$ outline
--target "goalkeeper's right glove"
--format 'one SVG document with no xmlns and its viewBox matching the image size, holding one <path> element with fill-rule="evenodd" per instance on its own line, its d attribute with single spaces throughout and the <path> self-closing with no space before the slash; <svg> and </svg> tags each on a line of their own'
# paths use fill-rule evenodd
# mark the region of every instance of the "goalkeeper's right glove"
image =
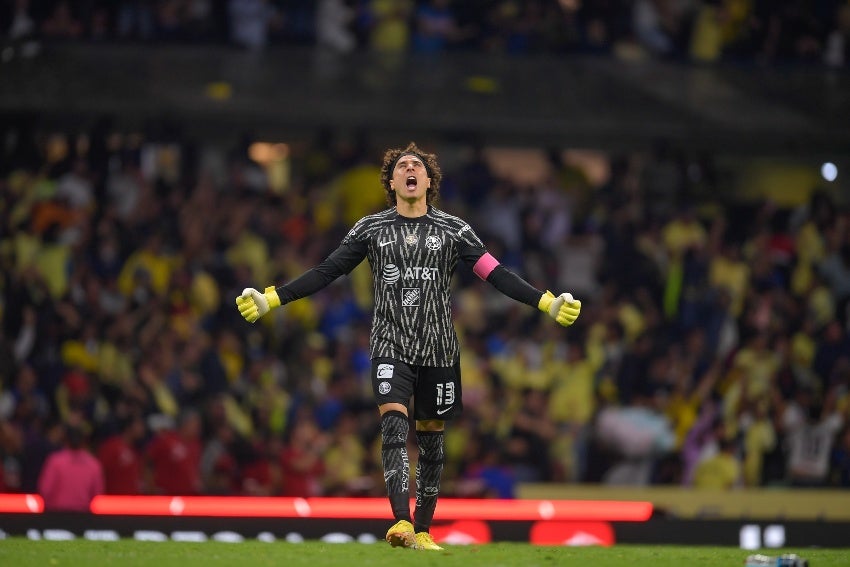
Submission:
<svg viewBox="0 0 850 567">
<path fill-rule="evenodd" d="M 252 288 L 245 288 L 240 296 L 236 297 L 236 304 L 240 313 L 248 322 L 253 323 L 272 309 L 280 306 L 281 302 L 274 286 L 268 286 L 262 293 L 256 289 Z"/>
</svg>

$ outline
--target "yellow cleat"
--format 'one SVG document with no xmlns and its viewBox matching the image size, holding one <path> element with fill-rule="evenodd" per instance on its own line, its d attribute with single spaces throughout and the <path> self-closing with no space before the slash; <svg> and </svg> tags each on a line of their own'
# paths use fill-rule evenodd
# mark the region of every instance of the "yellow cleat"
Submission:
<svg viewBox="0 0 850 567">
<path fill-rule="evenodd" d="M 416 549 L 429 550 L 434 550 L 436 551 L 443 550 L 443 548 L 436 544 L 431 537 L 430 533 L 426 532 L 420 532 L 415 534 Z"/>
<path fill-rule="evenodd" d="M 417 548 L 417 535 L 414 531 L 414 526 L 408 520 L 400 520 L 389 529 L 385 538 L 388 543 L 394 547 Z"/>
</svg>

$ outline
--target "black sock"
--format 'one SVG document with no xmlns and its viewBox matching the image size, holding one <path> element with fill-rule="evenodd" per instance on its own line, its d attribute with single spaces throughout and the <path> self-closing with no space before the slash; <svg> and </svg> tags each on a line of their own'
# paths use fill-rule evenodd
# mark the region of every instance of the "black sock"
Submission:
<svg viewBox="0 0 850 567">
<path fill-rule="evenodd" d="M 393 514 L 396 520 L 404 520 L 411 521 L 409 480 L 410 469 L 406 445 L 409 428 L 408 417 L 399 411 L 388 411 L 381 418 L 382 436 L 382 462 L 386 486 Z"/>
<path fill-rule="evenodd" d="M 440 480 L 444 464 L 444 431 L 417 431 L 416 433 L 419 449 L 419 458 L 417 464 L 416 485 L 415 532 L 428 532 L 430 528 L 437 502 L 440 485 Z"/>
</svg>

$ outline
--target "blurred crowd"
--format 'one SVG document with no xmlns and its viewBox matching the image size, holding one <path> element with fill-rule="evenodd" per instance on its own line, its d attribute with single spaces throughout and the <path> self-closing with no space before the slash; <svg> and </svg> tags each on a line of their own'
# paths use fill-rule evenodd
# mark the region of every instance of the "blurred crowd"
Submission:
<svg viewBox="0 0 850 567">
<path fill-rule="evenodd" d="M 846 69 L 850 58 L 850 4 L 845 0 L 566 0 L 320 0 L 313 2 L 278 0 L 8 0 L 0 4 L 0 32 L 7 43 L 80 40 L 98 42 L 123 41 L 213 42 L 260 50 L 277 43 L 317 46 L 339 53 L 366 50 L 382 53 L 438 54 L 457 50 L 475 50 L 493 54 L 572 53 L 614 54 L 624 57 L 655 57 L 702 62 L 724 60 L 754 62 L 804 62 Z M 28 44 L 23 51 L 34 53 L 35 43 Z"/>
<path fill-rule="evenodd" d="M 91 493 L 301 495 L 382 495 L 379 422 L 368 378 L 371 277 L 366 263 L 319 293 L 286 306 L 251 326 L 238 315 L 233 299 L 245 288 L 284 283 L 326 257 L 361 215 L 386 207 L 378 179 L 381 154 L 366 137 L 322 132 L 314 139 L 260 154 L 247 138 L 228 148 L 121 130 L 106 118 L 85 133 L 59 134 L 23 126 L 5 132 L 0 178 L 0 491 L 64 494 L 62 466 L 103 479 L 86 484 Z M 444 494 L 513 497 L 518 483 L 551 481 L 709 486 L 850 486 L 850 209 L 820 189 L 798 207 L 723 199 L 716 165 L 706 156 L 681 155 L 663 144 L 653 150 L 608 157 L 608 175 L 599 180 L 552 149 L 547 175 L 529 185 L 496 173 L 484 147 L 454 144 L 448 149 L 435 146 L 444 168 L 441 207 L 470 221 L 493 255 L 542 289 L 567 289 L 584 302 L 580 320 L 566 331 L 526 306 L 510 301 L 461 265 L 456 275 L 455 316 L 463 351 L 464 415 L 447 429 Z"/>
</svg>

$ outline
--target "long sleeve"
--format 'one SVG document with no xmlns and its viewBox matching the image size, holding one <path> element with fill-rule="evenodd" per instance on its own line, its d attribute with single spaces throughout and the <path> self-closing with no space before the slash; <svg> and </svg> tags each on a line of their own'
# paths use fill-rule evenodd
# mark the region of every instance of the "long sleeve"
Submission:
<svg viewBox="0 0 850 567">
<path fill-rule="evenodd" d="M 512 271 L 504 266 L 494 257 L 481 246 L 469 245 L 463 247 L 461 258 L 472 266 L 473 271 L 478 277 L 494 286 L 498 291 L 515 300 L 536 308 L 543 293 Z"/>
<path fill-rule="evenodd" d="M 501 265 L 499 265 L 491 272 L 486 281 L 490 283 L 498 290 L 505 295 L 533 307 L 537 307 L 543 292 L 530 284 L 518 275 Z"/>
<path fill-rule="evenodd" d="M 315 267 L 310 269 L 294 280 L 275 289 L 283 305 L 313 294 L 324 288 L 341 276 L 347 274 L 363 261 L 366 255 L 365 245 L 342 244 L 323 261 Z"/>
</svg>

